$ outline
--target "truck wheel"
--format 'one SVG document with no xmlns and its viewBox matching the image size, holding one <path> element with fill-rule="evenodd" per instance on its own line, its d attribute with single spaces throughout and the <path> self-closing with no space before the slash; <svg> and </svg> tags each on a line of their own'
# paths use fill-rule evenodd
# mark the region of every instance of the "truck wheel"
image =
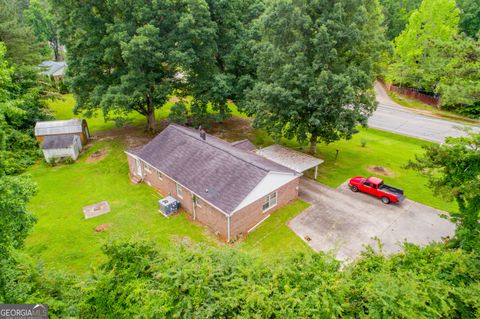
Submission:
<svg viewBox="0 0 480 319">
<path fill-rule="evenodd" d="M 352 186 L 350 187 L 353 192 L 358 192 L 358 188 L 356 186 Z"/>
<path fill-rule="evenodd" d="M 390 203 L 390 199 L 389 198 L 384 196 L 384 197 L 381 198 L 381 201 L 385 204 L 389 204 Z"/>
</svg>

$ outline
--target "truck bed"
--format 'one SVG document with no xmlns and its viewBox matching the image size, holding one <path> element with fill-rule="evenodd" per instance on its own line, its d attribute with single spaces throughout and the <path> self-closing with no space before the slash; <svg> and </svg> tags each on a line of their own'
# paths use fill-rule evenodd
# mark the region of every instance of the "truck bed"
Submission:
<svg viewBox="0 0 480 319">
<path fill-rule="evenodd" d="M 382 184 L 384 185 L 380 186 L 379 190 L 383 191 L 383 192 L 398 196 L 401 195 L 403 196 L 403 189 L 397 188 L 386 184 Z"/>
</svg>

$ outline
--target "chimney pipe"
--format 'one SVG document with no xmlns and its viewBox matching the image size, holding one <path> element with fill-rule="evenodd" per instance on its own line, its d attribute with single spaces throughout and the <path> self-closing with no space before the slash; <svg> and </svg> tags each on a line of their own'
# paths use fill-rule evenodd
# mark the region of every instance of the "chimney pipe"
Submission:
<svg viewBox="0 0 480 319">
<path fill-rule="evenodd" d="M 206 133 L 203 129 L 202 126 L 199 126 L 200 136 L 203 140 L 206 140 Z"/>
</svg>

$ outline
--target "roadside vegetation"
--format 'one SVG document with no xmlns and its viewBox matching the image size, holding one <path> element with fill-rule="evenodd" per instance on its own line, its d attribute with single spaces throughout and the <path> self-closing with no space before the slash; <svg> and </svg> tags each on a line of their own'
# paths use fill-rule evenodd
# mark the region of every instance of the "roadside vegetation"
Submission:
<svg viewBox="0 0 480 319">
<path fill-rule="evenodd" d="M 402 106 L 410 108 L 421 111 L 420 113 L 430 116 L 457 122 L 465 124 L 476 124 L 480 123 L 480 120 L 467 117 L 463 115 L 457 113 L 432 106 L 424 103 L 420 101 L 398 93 L 391 91 L 386 92 L 390 98 L 397 103 Z"/>
<path fill-rule="evenodd" d="M 400 86 L 414 89 L 439 98 L 441 109 L 452 110 L 465 116 L 476 118 L 480 117 L 480 74 L 479 70 L 480 60 L 479 26 L 480 8 L 478 1 L 472 0 L 439 0 L 407 1 L 403 2 L 383 0 L 387 4 L 385 8 L 390 19 L 389 23 L 393 25 L 406 25 L 403 29 L 397 29 L 395 33 L 391 34 L 394 51 L 392 56 L 386 59 L 385 76 L 386 80 Z"/>
</svg>

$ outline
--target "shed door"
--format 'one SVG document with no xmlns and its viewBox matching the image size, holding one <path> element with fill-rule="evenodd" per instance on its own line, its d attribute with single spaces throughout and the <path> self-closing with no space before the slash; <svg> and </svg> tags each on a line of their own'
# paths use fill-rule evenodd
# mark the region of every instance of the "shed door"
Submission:
<svg viewBox="0 0 480 319">
<path fill-rule="evenodd" d="M 141 163 L 139 159 L 136 159 L 136 174 L 141 177 L 142 176 Z"/>
</svg>

